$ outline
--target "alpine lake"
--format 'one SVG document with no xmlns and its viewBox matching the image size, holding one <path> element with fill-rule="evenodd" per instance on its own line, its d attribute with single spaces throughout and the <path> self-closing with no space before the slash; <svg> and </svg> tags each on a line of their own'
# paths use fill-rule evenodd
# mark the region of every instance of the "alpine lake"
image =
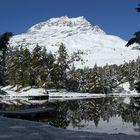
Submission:
<svg viewBox="0 0 140 140">
<path fill-rule="evenodd" d="M 50 100 L 48 99 L 45 103 L 38 105 L 39 104 L 29 105 L 12 105 L 0 104 L 0 109 L 5 110 L 16 110 L 32 108 L 46 108 L 50 107 L 55 109 L 54 112 L 49 114 L 50 115 L 45 115 L 38 117 L 33 118 L 28 120 L 36 121 L 51 125 L 55 127 L 63 128 L 65 129 L 77 131 L 86 131 L 91 132 L 115 134 L 122 133 L 127 134 L 140 135 L 140 97 L 112 97 L 106 96 L 108 97 L 99 97 L 91 99 L 85 99 L 79 100 L 81 99 L 65 100 Z"/>
</svg>

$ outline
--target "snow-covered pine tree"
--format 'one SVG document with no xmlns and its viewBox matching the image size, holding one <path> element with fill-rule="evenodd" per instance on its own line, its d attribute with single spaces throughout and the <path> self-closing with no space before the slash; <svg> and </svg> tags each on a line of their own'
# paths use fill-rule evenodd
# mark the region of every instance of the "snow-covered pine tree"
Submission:
<svg viewBox="0 0 140 140">
<path fill-rule="evenodd" d="M 62 87 L 65 87 L 66 79 L 67 76 L 66 75 L 67 69 L 69 69 L 69 66 L 68 61 L 69 57 L 67 53 L 65 45 L 62 43 L 61 44 L 59 48 L 57 54 L 58 52 L 57 63 L 59 65 L 60 69 L 60 75 Z"/>
<path fill-rule="evenodd" d="M 37 44 L 32 53 L 31 62 L 30 77 L 30 83 L 31 87 L 34 86 L 38 86 L 38 83 L 40 82 L 39 71 L 40 73 L 40 68 L 42 65 L 41 61 L 42 63 L 41 49 L 41 47 Z"/>
<path fill-rule="evenodd" d="M 52 82 L 54 86 L 54 88 L 58 89 L 61 88 L 63 87 L 61 86 L 63 86 L 61 82 L 62 82 L 61 71 L 61 69 L 59 65 L 58 64 L 54 64 L 53 67 L 50 72 L 50 77 Z"/>
<path fill-rule="evenodd" d="M 112 66 L 107 65 L 103 67 L 104 75 L 103 73 L 104 77 L 103 75 L 104 87 L 104 93 L 109 93 L 113 92 L 113 88 L 114 88 L 116 84 L 117 86 L 117 81 L 115 73 L 115 69 L 113 69 L 113 66 Z"/>
<path fill-rule="evenodd" d="M 67 75 L 66 89 L 69 91 L 74 91 L 75 92 L 79 90 L 79 74 L 77 69 L 76 71 L 75 65 L 74 67 L 74 63 L 68 72 Z"/>
<path fill-rule="evenodd" d="M 2 51 L 0 51 L 0 85 L 4 85 L 4 82 L 3 84 L 4 78 L 3 80 L 4 76 L 3 73 L 4 73 L 3 60 L 2 56 L 3 57 Z"/>
<path fill-rule="evenodd" d="M 48 73 L 46 79 L 47 77 L 45 84 L 47 89 L 48 88 L 54 88 L 54 84 L 51 78 L 51 75 L 53 72 L 52 73 L 56 59 L 54 55 L 50 52 L 51 53 L 47 53 L 46 55 L 45 62 L 45 66 L 47 70 Z"/>
<path fill-rule="evenodd" d="M 30 83 L 30 76 L 31 62 L 31 55 L 30 51 L 26 48 L 20 51 L 21 55 L 22 62 L 21 65 L 21 75 L 22 73 L 21 78 L 21 85 L 24 87 L 29 85 Z"/>
<path fill-rule="evenodd" d="M 127 72 L 126 78 L 130 85 L 130 90 L 133 90 L 134 88 L 134 82 L 137 77 L 137 73 L 136 66 L 137 68 L 135 61 L 134 60 L 130 62 L 129 62 L 126 68 L 126 72 Z"/>
<path fill-rule="evenodd" d="M 95 65 L 93 69 L 90 70 L 88 82 L 88 89 L 89 93 L 101 93 L 102 91 L 102 87 L 100 79 L 101 81 L 101 79 L 97 65 Z"/>
<path fill-rule="evenodd" d="M 39 79 L 38 86 L 42 87 L 45 83 L 46 86 L 46 83 L 48 76 L 49 73 L 47 64 L 48 60 L 47 62 L 47 56 L 48 56 L 46 48 L 44 47 L 42 51 L 40 52 L 41 54 L 41 58 L 40 62 L 41 64 L 39 70 Z"/>
<path fill-rule="evenodd" d="M 13 33 L 11 32 L 6 32 L 1 35 L 0 36 L 0 85 L 4 85 L 2 86 L 6 85 L 6 56 L 8 51 L 8 47 L 7 46 L 11 37 L 13 36 Z"/>
<path fill-rule="evenodd" d="M 12 50 L 11 56 L 9 57 L 7 65 L 7 71 L 6 71 L 8 79 L 7 79 L 9 84 L 11 85 L 15 85 L 14 86 L 19 83 L 20 83 L 20 78 L 19 80 L 21 69 L 20 55 L 20 51 L 18 47 L 15 48 L 17 49 Z"/>
<path fill-rule="evenodd" d="M 140 78 L 140 57 L 138 57 L 136 61 L 137 71 L 137 75 L 138 77 L 136 78 Z"/>
<path fill-rule="evenodd" d="M 79 77 L 79 91 L 82 92 L 88 92 L 88 80 L 90 75 L 89 74 L 89 67 L 85 67 L 84 69 L 79 69 L 78 71 L 80 76 Z"/>
</svg>

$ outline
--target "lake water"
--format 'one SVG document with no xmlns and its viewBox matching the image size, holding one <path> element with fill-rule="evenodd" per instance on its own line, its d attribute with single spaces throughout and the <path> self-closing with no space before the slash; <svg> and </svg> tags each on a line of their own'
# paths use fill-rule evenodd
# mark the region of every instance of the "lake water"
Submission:
<svg viewBox="0 0 140 140">
<path fill-rule="evenodd" d="M 12 105 L 14 106 L 2 105 L 1 104 L 1 109 L 10 110 L 14 110 L 28 108 L 32 108 L 41 107 L 43 108 L 52 107 L 56 108 L 56 111 L 49 116 L 43 116 L 40 118 L 35 118 L 34 121 L 37 121 L 52 125 L 53 126 L 71 130 L 80 131 L 98 132 L 101 133 L 119 133 L 132 134 L 136 134 L 134 135 L 140 134 L 140 97 L 126 97 L 128 98 L 120 97 L 108 97 L 104 98 L 85 99 L 81 100 L 72 100 L 58 101 L 54 100 L 48 101 L 45 103 L 41 105 L 37 105 L 27 106 L 29 105 L 20 106 Z"/>
</svg>

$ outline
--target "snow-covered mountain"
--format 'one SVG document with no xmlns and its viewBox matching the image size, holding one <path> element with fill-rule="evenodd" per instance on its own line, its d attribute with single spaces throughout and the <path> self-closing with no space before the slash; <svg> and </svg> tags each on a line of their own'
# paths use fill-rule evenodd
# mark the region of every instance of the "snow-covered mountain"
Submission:
<svg viewBox="0 0 140 140">
<path fill-rule="evenodd" d="M 132 50 L 131 48 L 127 48 L 125 47 L 126 41 L 125 41 L 120 38 L 116 36 L 111 35 L 107 35 L 104 31 L 99 28 L 99 26 L 94 26 L 89 23 L 84 17 L 70 18 L 66 17 L 54 18 L 53 18 L 45 22 L 42 22 L 33 26 L 25 33 L 18 35 L 15 36 L 11 39 L 10 44 L 12 46 L 25 46 L 32 50 L 36 45 L 37 44 L 41 45 L 46 47 L 48 51 L 52 51 L 54 53 L 56 52 L 62 42 L 66 47 L 67 51 L 70 55 L 73 52 L 82 51 L 81 57 L 84 61 L 84 63 L 79 62 L 75 62 L 77 67 L 83 67 L 87 66 L 92 67 L 96 64 L 100 66 L 106 65 L 107 63 L 110 64 L 121 64 L 137 58 L 140 54 L 140 51 L 136 50 Z"/>
</svg>

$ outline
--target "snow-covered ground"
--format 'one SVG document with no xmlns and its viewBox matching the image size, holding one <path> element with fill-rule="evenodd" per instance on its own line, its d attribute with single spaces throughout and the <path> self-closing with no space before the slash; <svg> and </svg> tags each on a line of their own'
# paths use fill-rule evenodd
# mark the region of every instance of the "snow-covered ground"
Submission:
<svg viewBox="0 0 140 140">
<path fill-rule="evenodd" d="M 122 39 L 119 37 L 112 35 L 107 35 L 103 30 L 98 27 L 100 26 L 92 25 L 83 17 L 71 18 L 65 17 L 61 17 L 59 18 L 53 18 L 47 21 L 39 23 L 31 27 L 27 32 L 13 37 L 10 42 L 10 46 L 24 46 L 30 49 L 31 50 L 38 44 L 41 46 L 45 46 L 47 50 L 53 52 L 51 53 L 55 53 L 58 49 L 61 43 L 62 43 L 66 46 L 66 50 L 70 56 L 73 52 L 77 52 L 79 51 L 84 53 L 79 55 L 82 57 L 80 58 L 84 60 L 80 62 L 75 62 L 75 66 L 78 68 L 82 68 L 87 66 L 92 68 L 96 63 L 99 66 L 103 66 L 107 64 L 116 64 L 118 65 L 131 60 L 136 59 L 140 56 L 140 51 L 138 50 L 133 50 L 129 47 L 125 47 L 126 41 Z M 132 47 L 135 46 L 139 46 L 135 44 Z"/>
<path fill-rule="evenodd" d="M 16 88 L 11 86 L 7 86 L 0 89 L 8 93 L 8 95 L 12 97 L 13 96 L 22 96 L 20 97 L 25 96 L 31 96 L 44 95 L 45 94 L 45 90 L 42 88 L 32 88 L 28 87 L 20 89 L 20 91 L 16 91 Z"/>
</svg>

